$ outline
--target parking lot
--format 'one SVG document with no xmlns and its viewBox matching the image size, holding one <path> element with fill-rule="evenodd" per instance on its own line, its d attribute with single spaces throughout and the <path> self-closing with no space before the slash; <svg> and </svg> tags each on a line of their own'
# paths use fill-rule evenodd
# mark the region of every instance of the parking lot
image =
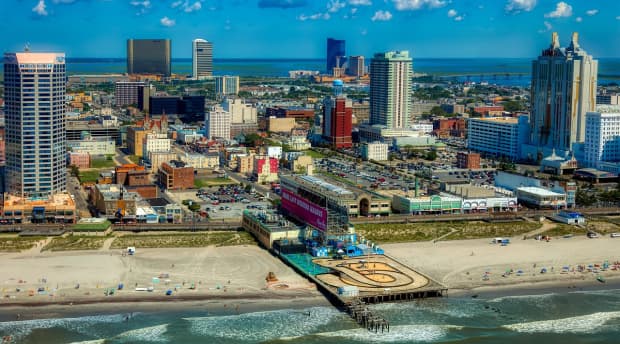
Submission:
<svg viewBox="0 0 620 344">
<path fill-rule="evenodd" d="M 200 205 L 200 210 L 195 213 L 199 216 L 197 221 L 201 221 L 207 217 L 213 220 L 222 220 L 238 218 L 242 217 L 243 210 L 248 209 L 267 209 L 272 206 L 268 201 L 264 200 L 259 194 L 248 192 L 242 188 L 236 185 L 229 186 L 207 187 L 199 190 L 169 191 L 168 194 L 174 201 L 181 205 L 183 201 L 189 200 L 196 204 Z"/>
</svg>

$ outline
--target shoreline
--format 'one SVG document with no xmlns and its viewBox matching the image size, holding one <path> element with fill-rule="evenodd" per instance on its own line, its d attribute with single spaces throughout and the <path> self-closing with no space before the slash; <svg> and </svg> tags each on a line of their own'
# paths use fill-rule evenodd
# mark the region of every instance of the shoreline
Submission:
<svg viewBox="0 0 620 344">
<path fill-rule="evenodd" d="M 13 321 L 23 321 L 56 318 L 71 318 L 97 314 L 97 315 L 118 314 L 149 313 L 189 312 L 206 313 L 210 315 L 232 315 L 262 311 L 285 309 L 297 309 L 322 306 L 332 306 L 322 295 L 314 296 L 300 296 L 284 295 L 277 297 L 270 297 L 252 298 L 252 295 L 239 295 L 226 298 L 169 298 L 164 300 L 152 299 L 118 298 L 108 302 L 102 302 L 95 300 L 84 303 L 73 303 L 19 304 L 3 305 L 0 309 L 0 322 Z"/>
</svg>

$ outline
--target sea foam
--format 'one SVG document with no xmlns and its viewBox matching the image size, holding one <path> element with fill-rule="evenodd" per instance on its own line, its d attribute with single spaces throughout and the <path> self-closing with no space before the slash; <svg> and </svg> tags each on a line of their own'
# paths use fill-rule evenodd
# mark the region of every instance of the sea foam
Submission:
<svg viewBox="0 0 620 344">
<path fill-rule="evenodd" d="M 599 312 L 586 315 L 557 319 L 520 323 L 502 326 L 505 328 L 522 333 L 594 333 L 600 331 L 608 321 L 618 318 L 620 318 L 620 311 L 613 312 Z"/>
</svg>

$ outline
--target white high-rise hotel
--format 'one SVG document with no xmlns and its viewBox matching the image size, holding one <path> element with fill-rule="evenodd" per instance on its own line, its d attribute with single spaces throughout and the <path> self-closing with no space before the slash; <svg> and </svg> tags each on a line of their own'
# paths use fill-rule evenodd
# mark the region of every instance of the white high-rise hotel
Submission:
<svg viewBox="0 0 620 344">
<path fill-rule="evenodd" d="M 66 82 L 65 59 L 64 53 L 40 53 L 25 52 L 21 53 L 5 53 L 4 58 L 5 114 L 6 118 L 6 153 L 7 189 L 10 194 L 28 198 L 44 198 L 57 193 L 66 192 L 66 164 L 65 103 Z"/>
<path fill-rule="evenodd" d="M 589 112 L 586 116 L 586 138 L 584 146 L 584 162 L 586 166 L 616 173 L 620 172 L 620 106 L 599 106 L 596 112 Z"/>
<path fill-rule="evenodd" d="M 532 64 L 532 85 L 531 90 L 532 108 L 530 122 L 530 134 L 529 147 L 526 151 L 530 157 L 536 159 L 541 153 L 546 156 L 553 148 L 561 156 L 568 156 L 572 153 L 579 154 L 573 144 L 585 142 L 586 131 L 586 113 L 595 110 L 597 81 L 598 62 L 589 55 L 579 46 L 577 33 L 573 33 L 569 46 L 565 48 L 560 48 L 558 34 L 553 32 L 551 46 L 542 53 Z"/>
<path fill-rule="evenodd" d="M 386 126 L 389 129 L 405 129 L 408 127 L 409 115 L 411 107 L 411 94 L 412 60 L 407 51 L 390 51 L 392 52 L 379 53 L 375 54 L 370 64 L 370 125 L 378 124 Z"/>
<path fill-rule="evenodd" d="M 231 114 L 223 109 L 221 105 L 216 105 L 211 108 L 205 115 L 205 130 L 207 138 L 211 140 L 218 138 L 229 140 L 231 131 Z"/>
<path fill-rule="evenodd" d="M 195 79 L 201 79 L 207 77 L 211 77 L 213 74 L 213 44 L 210 42 L 203 39 L 196 39 L 192 41 L 192 77 Z"/>
</svg>

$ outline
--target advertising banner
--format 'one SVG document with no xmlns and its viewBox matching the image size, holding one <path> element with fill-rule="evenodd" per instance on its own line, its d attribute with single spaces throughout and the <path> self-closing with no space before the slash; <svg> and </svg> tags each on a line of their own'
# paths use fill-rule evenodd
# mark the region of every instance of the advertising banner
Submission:
<svg viewBox="0 0 620 344">
<path fill-rule="evenodd" d="M 282 208 L 306 223 L 322 231 L 327 230 L 327 211 L 323 208 L 289 191 L 285 189 L 282 189 L 281 202 Z"/>
</svg>

